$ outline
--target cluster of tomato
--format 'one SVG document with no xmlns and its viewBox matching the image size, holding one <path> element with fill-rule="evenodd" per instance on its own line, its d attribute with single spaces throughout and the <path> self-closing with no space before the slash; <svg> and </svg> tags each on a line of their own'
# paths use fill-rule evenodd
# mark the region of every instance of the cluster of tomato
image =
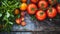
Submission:
<svg viewBox="0 0 60 34">
<path fill-rule="evenodd" d="M 57 0 L 29 0 L 32 2 L 28 5 L 27 10 L 27 12 L 32 15 L 35 15 L 36 18 L 41 21 L 45 20 L 47 16 L 52 19 L 53 18 L 57 15 L 58 12 L 60 15 L 60 4 L 57 3 Z M 57 5 L 55 8 L 54 5 Z"/>
<path fill-rule="evenodd" d="M 25 26 L 26 24 L 25 20 L 24 22 L 25 18 L 24 20 L 25 12 L 23 11 L 25 11 L 27 7 L 26 0 L 21 0 L 22 4 L 19 6 L 21 7 L 14 10 L 15 15 L 21 14 L 20 15 L 22 16 L 18 18 L 15 19 L 17 20 L 15 20 L 18 25 L 20 25 Z"/>
<path fill-rule="evenodd" d="M 26 22 L 24 22 L 24 11 L 27 10 L 27 13 L 31 15 L 35 15 L 36 18 L 41 21 L 45 20 L 47 17 L 48 16 L 50 18 L 54 18 L 57 14 L 58 12 L 60 15 L 60 4 L 57 3 L 57 0 L 30 0 L 31 2 L 31 3 L 27 5 L 26 1 L 27 3 L 27 0 L 21 0 L 22 2 L 21 6 L 20 4 L 21 16 L 23 16 L 23 18 L 18 19 L 20 18 L 16 19 L 16 23 L 19 24 L 21 23 L 23 26 L 26 25 Z M 19 12 L 16 8 L 15 13 L 16 14 L 20 13 Z M 56 4 L 56 7 L 53 6 Z M 22 22 L 23 22 L 23 23 L 22 24 Z"/>
</svg>

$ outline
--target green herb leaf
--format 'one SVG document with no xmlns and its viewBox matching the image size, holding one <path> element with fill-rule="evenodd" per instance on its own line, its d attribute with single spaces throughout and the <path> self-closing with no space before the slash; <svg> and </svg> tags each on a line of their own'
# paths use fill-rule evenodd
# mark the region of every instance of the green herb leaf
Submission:
<svg viewBox="0 0 60 34">
<path fill-rule="evenodd" d="M 2 14 L 0 12 L 0 17 L 2 17 Z"/>
</svg>

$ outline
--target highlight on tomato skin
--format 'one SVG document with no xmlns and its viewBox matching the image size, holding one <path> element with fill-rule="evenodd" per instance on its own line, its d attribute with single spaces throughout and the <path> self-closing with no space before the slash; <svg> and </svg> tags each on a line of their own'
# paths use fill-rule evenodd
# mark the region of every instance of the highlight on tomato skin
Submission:
<svg viewBox="0 0 60 34">
<path fill-rule="evenodd" d="M 37 6 L 34 4 L 29 4 L 27 8 L 27 10 L 28 14 L 32 14 L 31 15 L 35 14 L 37 10 Z"/>
<path fill-rule="evenodd" d="M 40 10 L 36 12 L 36 18 L 41 21 L 45 20 L 46 18 L 46 13 L 42 10 Z"/>
<path fill-rule="evenodd" d="M 51 9 L 50 7 L 47 11 L 47 14 L 49 18 L 53 18 L 56 17 L 57 13 L 57 11 L 53 6 Z"/>
<path fill-rule="evenodd" d="M 60 14 L 60 4 L 57 4 L 56 8 L 57 8 L 58 13 Z"/>
</svg>

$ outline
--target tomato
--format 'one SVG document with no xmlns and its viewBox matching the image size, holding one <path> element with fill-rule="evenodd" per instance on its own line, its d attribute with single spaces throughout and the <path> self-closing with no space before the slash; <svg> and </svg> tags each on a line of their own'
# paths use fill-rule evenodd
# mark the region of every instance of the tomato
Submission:
<svg viewBox="0 0 60 34">
<path fill-rule="evenodd" d="M 56 0 L 48 0 L 49 2 L 49 4 L 53 5 L 58 1 Z"/>
<path fill-rule="evenodd" d="M 60 4 L 58 4 L 57 7 L 58 12 L 60 15 Z"/>
<path fill-rule="evenodd" d="M 25 16 L 25 12 L 23 12 L 25 11 L 21 12 L 21 16 Z"/>
<path fill-rule="evenodd" d="M 37 19 L 41 21 L 42 21 L 46 18 L 46 14 L 43 10 L 39 10 L 38 12 L 37 10 L 36 17 Z"/>
<path fill-rule="evenodd" d="M 24 11 L 25 10 L 27 9 L 27 4 L 26 3 L 22 3 L 20 6 L 20 10 Z"/>
<path fill-rule="evenodd" d="M 46 1 L 39 1 L 38 6 L 40 8 L 47 8 L 48 4 Z"/>
<path fill-rule="evenodd" d="M 22 21 L 24 22 L 21 22 L 21 25 L 24 26 L 26 25 L 26 22 Z"/>
<path fill-rule="evenodd" d="M 21 20 L 24 21 L 25 20 L 24 17 L 21 17 Z"/>
<path fill-rule="evenodd" d="M 19 12 L 19 9 L 15 9 L 14 12 L 16 15 L 19 14 L 20 10 Z"/>
<path fill-rule="evenodd" d="M 36 10 L 37 10 L 37 6 L 34 4 L 29 4 L 27 8 L 27 12 L 30 14 L 35 14 Z"/>
<path fill-rule="evenodd" d="M 57 14 L 57 12 L 55 8 L 50 8 L 47 10 L 47 14 L 49 18 L 54 18 Z"/>
<path fill-rule="evenodd" d="M 43 0 L 41 1 L 45 1 L 47 0 Z"/>
<path fill-rule="evenodd" d="M 37 0 L 30 0 L 31 2 L 36 3 L 39 1 Z"/>
<path fill-rule="evenodd" d="M 20 0 L 24 3 L 28 1 L 26 0 Z"/>
<path fill-rule="evenodd" d="M 21 20 L 22 19 L 18 18 L 15 20 L 17 24 L 21 24 Z"/>
</svg>

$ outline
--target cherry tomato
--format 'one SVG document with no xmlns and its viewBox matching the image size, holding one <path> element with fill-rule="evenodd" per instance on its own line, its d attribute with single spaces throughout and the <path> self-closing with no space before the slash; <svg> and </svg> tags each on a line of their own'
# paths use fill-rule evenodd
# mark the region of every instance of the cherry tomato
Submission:
<svg viewBox="0 0 60 34">
<path fill-rule="evenodd" d="M 23 12 L 25 11 L 21 12 L 21 16 L 25 17 L 23 16 L 25 16 L 25 12 Z"/>
<path fill-rule="evenodd" d="M 42 21 L 46 18 L 46 14 L 43 10 L 39 10 L 38 12 L 37 10 L 36 17 L 37 19 L 41 21 Z"/>
<path fill-rule="evenodd" d="M 22 19 L 18 18 L 15 20 L 17 24 L 21 24 L 21 20 Z"/>
<path fill-rule="evenodd" d="M 58 4 L 57 7 L 58 12 L 60 15 L 60 4 Z"/>
<path fill-rule="evenodd" d="M 30 14 L 35 14 L 36 10 L 37 10 L 37 6 L 34 4 L 29 4 L 29 6 L 27 8 L 27 12 Z"/>
<path fill-rule="evenodd" d="M 37 0 L 30 0 L 31 2 L 36 3 L 39 1 Z"/>
<path fill-rule="evenodd" d="M 24 3 L 28 1 L 26 0 L 20 0 Z"/>
<path fill-rule="evenodd" d="M 48 4 L 46 1 L 39 1 L 38 6 L 40 8 L 47 8 Z"/>
<path fill-rule="evenodd" d="M 41 1 L 45 1 L 47 0 L 43 0 Z"/>
<path fill-rule="evenodd" d="M 47 14 L 49 18 L 54 18 L 57 14 L 57 12 L 55 8 L 50 8 L 47 10 Z"/>
<path fill-rule="evenodd" d="M 25 20 L 24 17 L 21 17 L 21 20 L 24 21 Z"/>
<path fill-rule="evenodd" d="M 19 12 L 19 9 L 15 9 L 14 12 L 16 15 L 19 14 L 20 10 Z"/>
<path fill-rule="evenodd" d="M 48 0 L 49 2 L 49 4 L 53 5 L 58 1 L 56 0 Z"/>
<path fill-rule="evenodd" d="M 26 25 L 26 22 L 22 21 L 24 22 L 21 22 L 21 25 L 24 26 Z"/>
<path fill-rule="evenodd" d="M 20 10 L 24 11 L 25 10 L 27 9 L 27 4 L 26 3 L 22 3 L 20 6 Z"/>
</svg>

